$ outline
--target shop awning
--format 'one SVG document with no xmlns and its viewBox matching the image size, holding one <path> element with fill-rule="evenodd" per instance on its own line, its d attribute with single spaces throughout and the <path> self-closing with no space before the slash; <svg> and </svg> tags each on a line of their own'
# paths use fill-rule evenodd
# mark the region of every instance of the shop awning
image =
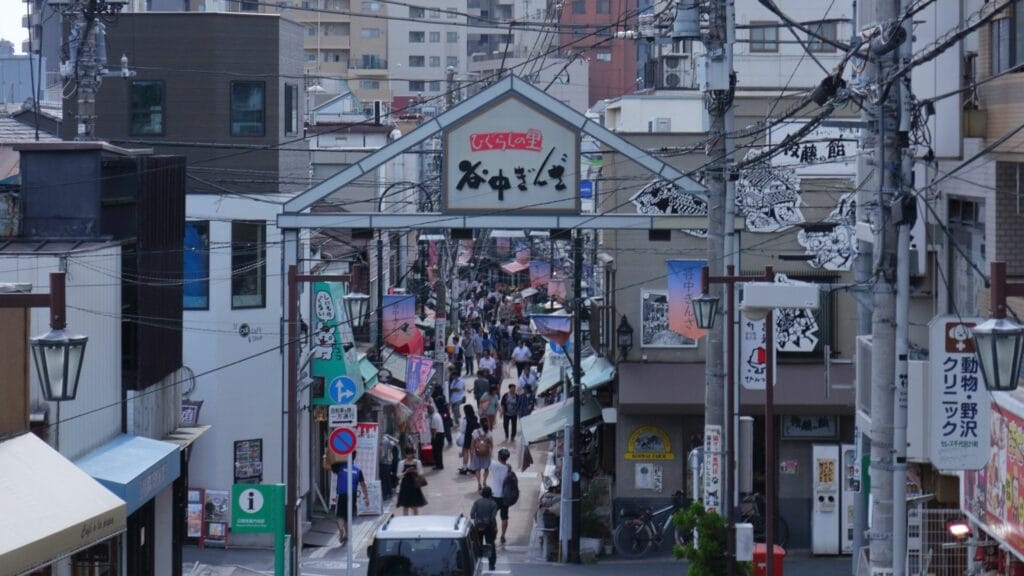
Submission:
<svg viewBox="0 0 1024 576">
<path fill-rule="evenodd" d="M 523 230 L 508 230 L 494 229 L 496 230 L 491 230 L 490 235 L 493 238 L 524 238 L 525 236 Z"/>
<path fill-rule="evenodd" d="M 545 357 L 544 370 L 542 371 L 538 380 L 536 393 L 541 394 L 558 385 L 561 381 L 561 371 L 558 365 L 549 361 L 549 354 L 545 353 Z"/>
<path fill-rule="evenodd" d="M 126 502 L 128 515 L 132 513 L 155 496 L 179 476 L 180 470 L 179 445 L 134 435 L 121 435 L 105 445 L 91 452 L 77 462 L 77 466 L 97 480 Z"/>
<path fill-rule="evenodd" d="M 584 373 L 581 379 L 584 389 L 593 389 L 613 381 L 616 373 L 614 365 L 606 358 L 595 355 L 583 359 L 581 362 L 581 367 Z"/>
<path fill-rule="evenodd" d="M 383 404 L 390 405 L 398 404 L 404 401 L 407 396 L 407 392 L 401 388 L 387 384 L 379 383 L 368 389 L 366 393 L 373 399 L 378 401 Z"/>
<path fill-rule="evenodd" d="M 369 388 L 378 382 L 377 378 L 378 370 L 369 359 L 364 356 L 359 361 L 359 370 L 364 382 L 364 387 Z"/>
<path fill-rule="evenodd" d="M 564 401 L 538 409 L 528 416 L 521 418 L 519 423 L 526 443 L 532 443 L 542 440 L 551 435 L 562 431 L 567 424 L 571 424 L 573 412 L 573 399 Z M 580 419 L 582 424 L 601 418 L 602 413 L 601 406 L 592 396 L 586 395 L 581 406 L 581 412 Z"/>
<path fill-rule="evenodd" d="M 515 274 L 523 271 L 529 269 L 529 263 L 522 263 L 518 261 L 511 261 L 501 266 L 502 271 L 509 274 Z"/>
<path fill-rule="evenodd" d="M 204 426 L 188 427 L 180 427 L 176 429 L 167 436 L 161 439 L 162 441 L 177 444 L 181 450 L 188 448 L 193 443 L 202 435 L 206 433 L 211 427 L 209 424 Z"/>
<path fill-rule="evenodd" d="M 126 525 L 126 507 L 123 501 L 36 436 L 28 432 L 0 443 L 0 510 L 5 521 L 0 523 L 0 573 L 20 574 L 97 543 L 123 531 Z"/>
<path fill-rule="evenodd" d="M 385 348 L 384 357 L 385 358 L 383 367 L 391 373 L 391 379 L 405 383 L 408 366 L 408 358 L 403 354 L 396 352 L 389 348 Z"/>
<path fill-rule="evenodd" d="M 536 289 L 531 287 L 525 289 L 520 292 L 521 297 L 525 299 L 534 296 L 540 292 Z"/>
</svg>

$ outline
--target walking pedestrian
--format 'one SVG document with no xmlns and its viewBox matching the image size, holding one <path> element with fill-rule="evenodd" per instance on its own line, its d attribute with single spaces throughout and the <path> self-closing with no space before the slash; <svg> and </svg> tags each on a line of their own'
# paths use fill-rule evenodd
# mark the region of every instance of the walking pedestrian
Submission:
<svg viewBox="0 0 1024 576">
<path fill-rule="evenodd" d="M 517 389 L 521 392 L 528 388 L 535 388 L 538 381 L 537 366 L 531 366 L 529 370 L 520 375 L 517 382 Z"/>
<path fill-rule="evenodd" d="M 508 522 L 509 506 L 516 502 L 506 499 L 506 492 L 509 487 L 509 477 L 515 477 L 508 462 L 510 457 L 510 451 L 502 447 L 498 452 L 498 459 L 490 464 L 490 479 L 487 486 L 492 490 L 494 500 L 500 513 L 501 523 L 501 530 L 500 543 L 505 545 Z M 514 490 L 518 490 L 517 482 Z M 518 493 L 514 498 L 518 501 Z"/>
<path fill-rule="evenodd" d="M 523 340 L 520 340 L 512 353 L 512 360 L 514 361 L 517 371 L 517 377 L 522 377 L 524 373 L 529 367 L 530 361 L 532 357 L 532 353 L 529 348 Z"/>
<path fill-rule="evenodd" d="M 471 453 L 472 435 L 479 426 L 479 421 L 472 406 L 468 404 L 463 406 L 464 417 L 461 419 L 459 433 L 459 443 L 462 453 L 462 466 L 459 470 L 460 475 L 472 473 L 473 471 L 469 466 Z"/>
<path fill-rule="evenodd" d="M 478 429 L 474 431 L 472 435 L 470 468 L 475 472 L 479 492 L 486 485 L 489 475 L 489 469 L 491 462 L 491 455 L 493 448 L 493 438 L 486 418 L 482 418 Z"/>
<path fill-rule="evenodd" d="M 369 507 L 369 497 L 368 490 L 362 470 L 354 463 L 357 452 L 353 451 L 350 455 L 328 466 L 326 451 L 323 457 L 323 467 L 331 469 L 337 476 L 337 492 L 336 515 L 339 532 L 339 543 L 344 545 L 348 536 L 347 514 L 350 482 L 355 492 L 362 490 L 364 502 Z M 353 497 L 352 504 L 352 515 L 357 516 L 357 500 Z"/>
<path fill-rule="evenodd" d="M 496 564 L 496 544 L 497 524 L 496 517 L 500 509 L 493 498 L 493 490 L 489 487 L 485 487 L 481 492 L 480 496 L 474 503 L 471 509 L 470 516 L 481 544 L 489 548 L 489 570 L 494 572 Z"/>
<path fill-rule="evenodd" d="M 433 469 L 437 470 L 443 470 L 443 453 L 445 441 L 444 425 L 442 417 L 433 404 L 428 404 L 428 412 L 430 421 L 431 441 L 432 454 L 434 463 Z"/>
<path fill-rule="evenodd" d="M 404 452 L 404 458 L 397 463 L 396 474 L 400 478 L 397 505 L 403 509 L 403 515 L 408 515 L 411 509 L 413 515 L 418 515 L 419 508 L 425 506 L 427 502 L 421 488 L 426 485 L 426 480 L 423 474 L 421 461 L 415 457 L 415 449 L 407 446 Z"/>
<path fill-rule="evenodd" d="M 519 414 L 520 418 L 530 415 L 536 407 L 536 397 L 534 392 L 535 388 L 534 386 L 525 386 L 520 391 Z"/>
<path fill-rule="evenodd" d="M 465 396 L 466 392 L 464 379 L 453 373 L 450 375 L 449 388 L 449 405 L 453 421 L 453 425 L 458 425 L 460 420 L 460 415 L 462 411 L 462 407 L 465 402 Z"/>
<path fill-rule="evenodd" d="M 482 357 L 484 347 L 483 344 L 483 340 L 478 329 L 472 328 L 470 335 L 470 340 L 467 345 L 472 351 L 473 357 L 478 359 Z M 475 367 L 468 364 L 466 374 L 473 374 L 475 371 Z"/>
<path fill-rule="evenodd" d="M 463 346 L 465 374 L 471 374 L 475 371 L 474 360 L 477 356 L 473 344 L 473 334 L 476 332 L 470 327 L 466 328 L 462 341 Z"/>
<path fill-rule="evenodd" d="M 503 422 L 504 441 L 507 443 L 511 437 L 514 441 L 517 431 L 517 422 L 520 410 L 519 405 L 520 400 L 515 384 L 509 384 L 507 392 L 501 397 L 500 406 L 500 411 Z"/>
<path fill-rule="evenodd" d="M 488 421 L 490 431 L 494 429 L 497 415 L 500 405 L 500 398 L 498 394 L 498 386 L 490 382 L 487 394 L 482 397 L 479 406 L 482 417 Z"/>
<path fill-rule="evenodd" d="M 479 369 L 486 372 L 487 375 L 493 374 L 496 369 L 497 363 L 491 352 L 491 349 L 485 348 L 483 352 L 483 356 L 479 362 Z"/>
</svg>

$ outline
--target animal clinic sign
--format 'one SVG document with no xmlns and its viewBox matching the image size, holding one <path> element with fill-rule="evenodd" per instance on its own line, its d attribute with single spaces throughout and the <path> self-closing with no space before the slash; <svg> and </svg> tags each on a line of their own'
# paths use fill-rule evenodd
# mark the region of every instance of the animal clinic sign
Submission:
<svg viewBox="0 0 1024 576">
<path fill-rule="evenodd" d="M 929 429 L 925 436 L 930 442 L 930 455 L 933 466 L 940 470 L 976 470 L 982 468 L 989 458 L 991 409 L 989 393 L 984 386 L 970 331 L 981 320 L 977 318 L 964 318 L 949 315 L 935 317 L 929 325 L 929 394 L 930 414 Z"/>
<path fill-rule="evenodd" d="M 541 213 L 578 213 L 580 209 L 579 190 L 579 132 L 518 96 L 508 96 L 462 121 L 445 132 L 444 192 L 446 211 L 465 212 L 514 210 Z"/>
</svg>

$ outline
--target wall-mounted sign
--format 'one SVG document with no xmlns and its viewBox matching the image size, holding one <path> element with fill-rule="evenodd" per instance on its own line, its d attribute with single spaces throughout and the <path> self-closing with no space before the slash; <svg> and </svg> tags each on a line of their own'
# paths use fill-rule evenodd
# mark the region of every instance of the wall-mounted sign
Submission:
<svg viewBox="0 0 1024 576">
<path fill-rule="evenodd" d="M 989 457 L 990 440 L 990 396 L 983 384 L 970 330 L 982 320 L 975 318 L 967 318 L 948 315 L 935 317 L 929 324 L 929 379 L 931 391 L 929 395 L 930 411 L 929 429 L 924 436 L 930 439 L 930 460 L 938 470 L 977 470 L 984 466 Z"/>
<path fill-rule="evenodd" d="M 663 290 L 654 290 L 642 289 L 641 294 L 641 348 L 697 348 L 697 341 L 681 334 L 670 328 L 670 309 L 668 292 Z M 678 305 L 684 307 L 689 304 L 689 300 Z"/>
<path fill-rule="evenodd" d="M 446 211 L 487 211 L 513 209 L 519 212 L 547 212 L 578 213 L 580 209 L 579 158 L 579 132 L 517 96 L 505 97 L 479 110 L 448 130 L 445 135 L 444 195 Z"/>
<path fill-rule="evenodd" d="M 721 491 L 723 479 L 722 444 L 722 427 L 718 425 L 705 425 L 704 444 L 704 451 L 703 492 L 705 509 L 709 511 L 719 510 L 721 503 Z"/>
<path fill-rule="evenodd" d="M 262 439 L 249 439 L 234 442 L 234 484 L 259 484 L 262 480 L 263 465 L 262 456 Z"/>
<path fill-rule="evenodd" d="M 814 175 L 818 176 L 855 175 L 857 160 L 859 153 L 859 126 L 853 125 L 845 127 L 818 127 L 787 147 L 784 152 L 773 157 L 771 162 L 774 167 L 789 166 L 796 168 L 801 176 Z M 801 120 L 778 123 L 770 129 L 766 145 L 771 146 L 779 143 L 788 136 L 803 128 L 806 122 Z"/>
<path fill-rule="evenodd" d="M 638 490 L 649 490 L 657 492 L 661 492 L 663 488 L 663 468 L 661 464 L 649 463 L 635 463 L 634 488 Z"/>
<path fill-rule="evenodd" d="M 675 457 L 672 452 L 671 445 L 668 435 L 660 428 L 653 426 L 643 426 L 636 429 L 629 437 L 625 456 L 626 460 L 671 460 Z"/>
<path fill-rule="evenodd" d="M 342 283 L 316 282 L 314 286 L 314 330 L 311 336 L 312 341 L 311 375 L 322 377 L 325 382 L 325 394 L 323 398 L 314 398 L 313 403 L 319 404 L 355 403 L 364 392 L 364 386 L 358 367 L 358 358 L 344 301 L 344 289 Z M 344 397 L 336 396 L 332 399 L 331 392 L 346 393 Z"/>
<path fill-rule="evenodd" d="M 766 367 L 767 357 L 765 320 L 751 320 L 741 313 L 740 332 L 740 382 L 743 388 L 753 390 L 764 390 L 766 386 Z M 776 355 L 772 354 L 773 369 L 777 366 Z M 776 378 L 772 385 L 778 386 L 778 379 Z M 778 346 L 773 346 L 773 352 L 777 352 Z M 778 373 L 776 368 L 774 374 Z"/>
<path fill-rule="evenodd" d="M 357 407 L 353 404 L 339 404 L 337 405 L 332 405 L 328 407 L 328 423 L 331 428 L 344 427 L 350 427 L 355 425 L 357 421 Z"/>
</svg>

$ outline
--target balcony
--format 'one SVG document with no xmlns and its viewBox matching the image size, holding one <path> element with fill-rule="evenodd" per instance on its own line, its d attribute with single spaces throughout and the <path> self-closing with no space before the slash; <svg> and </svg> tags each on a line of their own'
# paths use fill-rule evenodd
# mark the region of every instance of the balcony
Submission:
<svg viewBox="0 0 1024 576">
<path fill-rule="evenodd" d="M 316 37 L 306 37 L 305 49 L 315 49 L 319 46 L 320 50 L 349 50 L 351 46 L 351 36 L 339 36 L 329 35 L 329 36 L 319 36 L 319 45 Z"/>
<path fill-rule="evenodd" d="M 366 62 L 362 60 L 353 59 L 349 61 L 349 73 L 360 78 L 379 78 L 387 76 L 388 69 L 386 60 L 378 60 Z"/>
</svg>

